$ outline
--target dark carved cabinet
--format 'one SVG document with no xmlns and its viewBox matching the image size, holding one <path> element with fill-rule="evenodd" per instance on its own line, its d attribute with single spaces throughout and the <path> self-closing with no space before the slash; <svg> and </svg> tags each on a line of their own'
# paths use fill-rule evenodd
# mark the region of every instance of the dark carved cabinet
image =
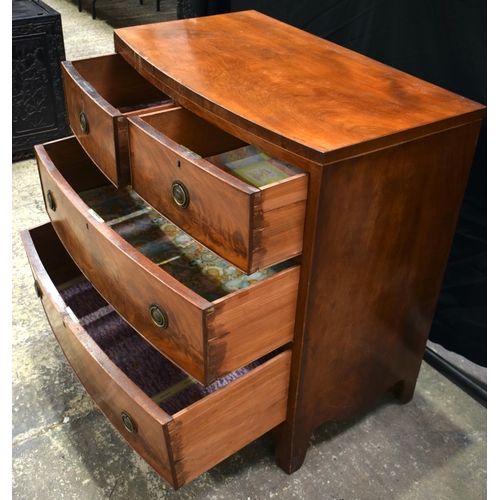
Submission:
<svg viewBox="0 0 500 500">
<path fill-rule="evenodd" d="M 12 141 L 13 162 L 34 156 L 33 145 L 71 135 L 67 120 L 60 65 L 65 58 L 64 45 L 60 14 L 42 2 L 30 0 L 20 0 L 12 2 Z"/>
</svg>

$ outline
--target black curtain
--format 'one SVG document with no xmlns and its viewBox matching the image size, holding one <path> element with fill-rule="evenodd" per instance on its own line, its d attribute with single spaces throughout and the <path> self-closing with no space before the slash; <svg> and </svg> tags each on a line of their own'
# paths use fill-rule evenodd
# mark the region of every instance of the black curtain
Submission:
<svg viewBox="0 0 500 500">
<path fill-rule="evenodd" d="M 486 104 L 486 67 L 487 37 L 486 26 L 487 0 L 356 0 L 294 1 L 279 0 L 271 2 L 264 0 L 186 0 L 178 4 L 190 5 L 191 13 L 179 18 L 253 9 L 348 48 L 480 103 Z M 486 192 L 487 173 L 486 160 L 486 118 L 483 123 L 473 164 L 429 338 L 449 350 L 459 354 L 479 365 L 486 366 L 487 339 L 486 280 L 487 197 Z"/>
</svg>

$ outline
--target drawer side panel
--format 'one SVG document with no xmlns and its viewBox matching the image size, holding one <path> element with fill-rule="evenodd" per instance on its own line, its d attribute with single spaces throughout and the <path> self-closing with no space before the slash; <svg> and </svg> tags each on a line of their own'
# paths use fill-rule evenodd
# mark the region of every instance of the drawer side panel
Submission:
<svg viewBox="0 0 500 500">
<path fill-rule="evenodd" d="M 252 269 L 261 269 L 298 255 L 302 252 L 309 174 L 305 174 L 288 179 L 277 184 L 263 187 L 260 202 L 259 210 L 260 218 L 254 230 L 254 251 L 252 257 Z"/>
<path fill-rule="evenodd" d="M 248 362 L 258 358 L 291 341 L 293 337 L 300 270 L 299 266 L 294 266 L 259 283 L 216 301 L 214 312 L 208 315 L 208 346 L 210 363 L 209 370 L 212 375 L 228 373 Z"/>
<path fill-rule="evenodd" d="M 176 436 L 174 453 L 178 457 L 177 468 L 185 483 L 190 481 L 261 436 L 285 420 L 287 403 L 291 351 L 286 351 L 255 370 L 216 392 L 209 397 L 174 415 L 174 421 L 171 427 Z"/>
</svg>

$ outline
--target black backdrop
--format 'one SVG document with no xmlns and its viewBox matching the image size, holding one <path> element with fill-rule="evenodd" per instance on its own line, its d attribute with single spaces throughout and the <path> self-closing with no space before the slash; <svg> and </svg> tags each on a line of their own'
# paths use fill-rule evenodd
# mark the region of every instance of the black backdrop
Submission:
<svg viewBox="0 0 500 500">
<path fill-rule="evenodd" d="M 327 0 L 323 1 L 251 0 L 188 0 L 180 3 L 179 18 L 253 9 L 280 20 L 481 103 L 486 104 L 486 81 L 487 33 L 486 28 L 487 0 Z M 486 366 L 487 337 L 486 326 L 487 311 L 486 266 L 487 209 L 486 183 L 487 179 L 486 156 L 486 118 L 482 128 L 434 319 L 430 334 L 430 340 L 482 366 Z"/>
</svg>

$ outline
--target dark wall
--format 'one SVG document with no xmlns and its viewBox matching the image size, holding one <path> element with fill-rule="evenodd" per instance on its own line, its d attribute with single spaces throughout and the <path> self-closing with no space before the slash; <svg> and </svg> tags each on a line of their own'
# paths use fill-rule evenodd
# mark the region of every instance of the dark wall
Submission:
<svg viewBox="0 0 500 500">
<path fill-rule="evenodd" d="M 253 9 L 319 36 L 483 104 L 487 104 L 486 99 L 486 22 L 487 0 L 365 0 L 293 1 L 279 0 L 271 2 L 267 0 L 190 0 L 194 15 L 209 15 L 218 13 Z M 486 180 L 486 118 L 482 128 L 472 169 L 444 279 L 430 335 L 430 339 L 482 366 L 486 366 L 487 335 L 486 330 Z"/>
</svg>

